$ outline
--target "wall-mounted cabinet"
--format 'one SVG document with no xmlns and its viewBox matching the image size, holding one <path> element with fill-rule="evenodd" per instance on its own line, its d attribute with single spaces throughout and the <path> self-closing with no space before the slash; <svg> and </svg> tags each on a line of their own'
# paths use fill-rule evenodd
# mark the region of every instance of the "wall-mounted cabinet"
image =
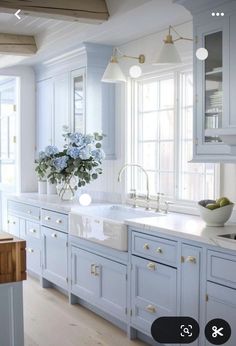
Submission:
<svg viewBox="0 0 236 346">
<path fill-rule="evenodd" d="M 194 40 L 193 49 L 194 96 L 194 135 L 195 139 L 193 157 L 193 161 L 206 162 L 236 162 L 236 115 L 235 111 L 236 103 L 235 96 L 233 96 L 236 84 L 236 70 L 234 61 L 236 52 L 235 44 L 236 24 L 236 1 L 219 1 L 209 0 L 197 2 L 193 0 L 176 0 L 176 2 L 186 7 L 193 14 L 193 36 Z M 208 56 L 206 60 L 199 60 L 196 56 L 197 49 L 202 47 L 206 48 L 208 52 Z M 219 12 L 219 16 L 212 16 L 212 12 L 216 13 Z M 223 17 L 220 13 L 224 13 Z"/>
<path fill-rule="evenodd" d="M 63 127 L 67 127 L 72 131 L 77 131 L 85 133 L 99 132 L 104 134 L 103 148 L 106 154 L 107 159 L 115 159 L 115 86 L 112 84 L 106 84 L 101 82 L 102 76 L 112 53 L 112 47 L 108 46 L 86 43 L 84 43 L 84 47 L 71 57 L 64 58 L 60 57 L 51 65 L 47 65 L 36 72 L 37 78 L 37 139 L 37 151 L 44 149 L 46 145 L 53 144 L 62 149 L 64 142 L 62 137 Z"/>
</svg>

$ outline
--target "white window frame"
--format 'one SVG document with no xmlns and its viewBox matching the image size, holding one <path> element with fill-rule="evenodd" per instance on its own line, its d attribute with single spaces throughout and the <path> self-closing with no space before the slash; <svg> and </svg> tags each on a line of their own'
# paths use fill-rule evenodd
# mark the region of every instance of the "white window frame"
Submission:
<svg viewBox="0 0 236 346">
<path fill-rule="evenodd" d="M 137 130 L 138 123 L 137 118 L 137 104 L 138 106 L 137 98 L 138 82 L 142 81 L 143 82 L 147 81 L 165 79 L 169 77 L 174 77 L 175 87 L 175 94 L 174 111 L 176 115 L 175 128 L 174 138 L 175 152 L 180 153 L 179 146 L 180 142 L 175 134 L 180 132 L 180 103 L 179 96 L 180 74 L 183 73 L 192 72 L 192 66 L 186 66 L 183 68 L 178 68 L 171 70 L 162 72 L 154 73 L 136 80 L 129 80 L 127 90 L 128 99 L 127 106 L 128 106 L 127 113 L 127 125 L 126 152 L 127 162 L 137 162 L 137 146 L 135 137 L 138 131 Z M 178 198 L 179 194 L 175 190 L 175 199 L 168 198 L 169 201 L 174 203 L 172 209 L 173 210 L 187 212 L 196 213 L 196 201 L 185 200 Z M 130 188 L 137 186 L 136 175 L 131 169 L 127 175 L 126 194 L 128 203 L 130 202 L 129 195 Z M 174 177 L 175 181 L 174 183 L 175 189 L 179 190 L 180 180 L 180 171 L 179 167 L 180 159 L 180 155 L 175 155 L 174 170 Z M 215 164 L 215 196 L 219 196 L 220 188 L 220 164 Z M 151 196 L 154 200 L 157 196 Z"/>
</svg>

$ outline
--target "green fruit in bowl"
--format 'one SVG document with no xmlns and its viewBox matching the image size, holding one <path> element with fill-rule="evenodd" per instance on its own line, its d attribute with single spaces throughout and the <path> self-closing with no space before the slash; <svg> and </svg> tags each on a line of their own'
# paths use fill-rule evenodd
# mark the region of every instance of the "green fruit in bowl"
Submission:
<svg viewBox="0 0 236 346">
<path fill-rule="evenodd" d="M 231 203 L 229 199 L 226 197 L 222 197 L 216 200 L 216 204 L 220 207 L 223 207 L 230 204 Z"/>
<path fill-rule="evenodd" d="M 207 204 L 206 207 L 207 208 L 210 210 L 213 210 L 219 208 L 219 207 L 220 206 L 215 203 L 209 203 L 211 204 Z"/>
</svg>

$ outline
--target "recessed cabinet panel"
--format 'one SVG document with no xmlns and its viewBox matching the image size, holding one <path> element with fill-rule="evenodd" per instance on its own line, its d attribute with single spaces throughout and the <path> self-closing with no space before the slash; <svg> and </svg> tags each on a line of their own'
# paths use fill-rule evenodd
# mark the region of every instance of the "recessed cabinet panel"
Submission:
<svg viewBox="0 0 236 346">
<path fill-rule="evenodd" d="M 71 99 L 72 105 L 72 127 L 75 132 L 79 132 L 84 133 L 85 131 L 85 104 L 86 100 L 85 81 L 85 71 L 84 69 L 80 69 L 78 70 L 72 71 L 71 76 L 71 89 L 72 101 Z"/>
<path fill-rule="evenodd" d="M 132 301 L 132 322 L 144 332 L 150 335 L 150 328 L 153 321 L 157 318 L 163 316 L 175 316 L 177 312 L 176 310 L 177 300 L 177 270 L 174 268 L 134 256 L 132 256 L 132 266 L 131 283 L 132 287 L 131 291 Z"/>
</svg>

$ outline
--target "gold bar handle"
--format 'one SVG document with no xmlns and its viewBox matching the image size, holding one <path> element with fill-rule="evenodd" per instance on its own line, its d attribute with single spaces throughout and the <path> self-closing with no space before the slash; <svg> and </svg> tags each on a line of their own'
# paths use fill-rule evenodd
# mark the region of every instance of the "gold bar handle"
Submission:
<svg viewBox="0 0 236 346">
<path fill-rule="evenodd" d="M 98 272 L 97 269 L 99 270 L 100 269 L 100 266 L 99 265 L 95 265 L 95 271 L 94 275 L 97 276 L 99 276 L 99 271 Z"/>
<path fill-rule="evenodd" d="M 156 309 L 153 305 L 149 305 L 144 309 L 147 311 L 151 313 L 156 313 Z"/>
<path fill-rule="evenodd" d="M 191 264 L 196 264 L 197 262 L 196 257 L 192 256 L 188 256 L 186 259 L 186 262 L 193 263 Z"/>
<path fill-rule="evenodd" d="M 95 275 L 95 264 L 91 264 L 91 268 L 90 271 L 91 275 Z"/>
<path fill-rule="evenodd" d="M 156 264 L 152 262 L 150 262 L 147 264 L 147 268 L 150 270 L 155 270 L 156 268 Z"/>
</svg>

